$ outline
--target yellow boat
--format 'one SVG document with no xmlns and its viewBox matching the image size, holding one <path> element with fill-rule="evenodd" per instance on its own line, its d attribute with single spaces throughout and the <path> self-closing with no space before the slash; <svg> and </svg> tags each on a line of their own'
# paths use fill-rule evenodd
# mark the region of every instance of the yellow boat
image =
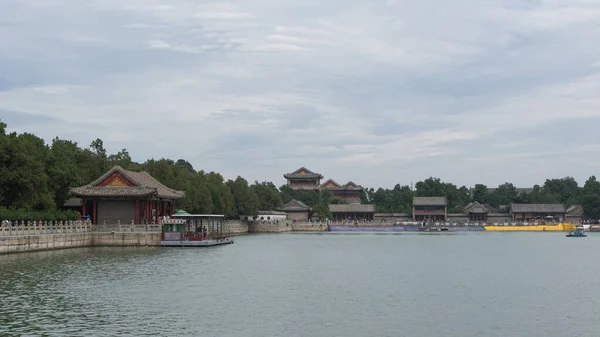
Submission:
<svg viewBox="0 0 600 337">
<path fill-rule="evenodd" d="M 576 230 L 576 225 L 567 223 L 562 223 L 558 224 L 549 224 L 527 225 L 509 225 L 505 226 L 501 225 L 494 225 L 484 226 L 486 231 L 568 231 L 572 231 Z"/>
</svg>

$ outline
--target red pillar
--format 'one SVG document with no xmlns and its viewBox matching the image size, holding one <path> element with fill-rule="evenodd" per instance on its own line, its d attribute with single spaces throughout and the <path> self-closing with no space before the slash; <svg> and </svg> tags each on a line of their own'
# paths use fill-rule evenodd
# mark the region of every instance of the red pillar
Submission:
<svg viewBox="0 0 600 337">
<path fill-rule="evenodd" d="M 82 199 L 83 204 L 82 211 L 82 216 L 88 215 L 86 214 L 87 210 L 87 201 L 86 199 Z"/>
<path fill-rule="evenodd" d="M 92 219 L 92 224 L 97 224 L 96 214 L 97 212 L 97 200 L 94 200 L 93 202 Z"/>
<path fill-rule="evenodd" d="M 139 224 L 139 217 L 140 209 L 139 200 L 136 200 L 135 203 L 135 213 L 134 220 L 135 224 Z"/>
<path fill-rule="evenodd" d="M 174 203 L 175 202 L 171 201 L 170 206 L 170 212 L 171 214 L 170 213 L 171 217 L 174 213 Z"/>
<path fill-rule="evenodd" d="M 146 200 L 145 204 L 146 212 L 146 219 L 149 223 L 151 217 L 150 200 Z"/>
</svg>

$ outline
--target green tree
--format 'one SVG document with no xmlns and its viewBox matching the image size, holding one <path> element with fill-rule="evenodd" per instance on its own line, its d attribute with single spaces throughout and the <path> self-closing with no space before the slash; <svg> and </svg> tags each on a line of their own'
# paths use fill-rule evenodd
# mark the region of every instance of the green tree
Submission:
<svg viewBox="0 0 600 337">
<path fill-rule="evenodd" d="M 131 169 L 133 162 L 129 153 L 126 149 L 122 149 L 121 151 L 116 154 L 113 154 L 107 157 L 109 161 L 112 165 L 116 165 L 120 166 L 125 169 Z"/>
<path fill-rule="evenodd" d="M 591 176 L 585 183 L 582 192 L 581 204 L 584 209 L 584 213 L 589 217 L 595 219 L 600 219 L 600 183 L 595 176 Z"/>
<path fill-rule="evenodd" d="M 484 204 L 488 202 L 488 189 L 486 185 L 480 184 L 476 184 L 474 187 L 472 201 L 477 202 L 481 203 L 479 204 Z"/>
<path fill-rule="evenodd" d="M 260 206 L 258 197 L 254 191 L 249 186 L 247 181 L 243 178 L 238 176 L 235 181 L 228 180 L 227 185 L 228 185 L 234 200 L 236 213 L 241 216 L 255 216 L 258 214 L 259 206 Z"/>
<path fill-rule="evenodd" d="M 254 192 L 258 198 L 259 206 L 260 210 L 266 211 L 279 209 L 283 206 L 283 202 L 282 197 L 278 189 L 273 183 L 269 182 L 264 182 L 260 183 L 256 180 L 255 183 L 250 187 Z"/>
<path fill-rule="evenodd" d="M 55 205 L 54 197 L 49 188 L 49 182 L 45 167 L 49 156 L 49 150 L 43 140 L 31 134 L 25 133 L 19 135 L 14 132 L 8 135 L 2 134 L 3 142 L 0 166 L 0 182 L 3 198 L 3 202 L 5 206 L 39 210 L 46 209 L 53 209 Z"/>
<path fill-rule="evenodd" d="M 312 208 L 312 218 L 321 219 L 331 219 L 332 215 L 327 205 L 318 205 L 313 207 Z"/>
</svg>

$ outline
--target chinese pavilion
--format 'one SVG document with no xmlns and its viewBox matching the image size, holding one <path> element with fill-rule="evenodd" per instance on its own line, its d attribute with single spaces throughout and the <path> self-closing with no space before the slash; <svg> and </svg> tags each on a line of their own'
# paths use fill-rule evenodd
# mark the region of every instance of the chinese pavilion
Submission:
<svg viewBox="0 0 600 337">
<path fill-rule="evenodd" d="M 469 221 L 487 222 L 490 214 L 498 213 L 498 210 L 494 208 L 488 204 L 481 204 L 476 201 L 461 207 L 457 207 L 457 209 L 462 211 L 464 214 L 468 214 Z"/>
<path fill-rule="evenodd" d="M 343 200 L 351 204 L 361 204 L 360 196 L 363 189 L 361 186 L 357 185 L 351 181 L 344 185 L 341 185 L 331 179 L 330 179 L 323 183 L 320 187 L 331 192 L 334 196 Z"/>
<path fill-rule="evenodd" d="M 291 173 L 284 174 L 284 176 L 287 180 L 287 185 L 294 189 L 303 189 L 310 190 L 318 188 L 320 184 L 320 180 L 324 178 L 321 174 L 315 173 L 303 167 Z"/>
<path fill-rule="evenodd" d="M 447 202 L 446 197 L 413 197 L 413 221 L 446 221 L 447 217 Z"/>
<path fill-rule="evenodd" d="M 566 217 L 566 210 L 563 204 L 511 204 L 510 208 L 510 212 L 514 220 L 528 221 L 537 220 L 535 219 L 548 220 L 553 219 L 559 221 L 563 221 Z"/>
<path fill-rule="evenodd" d="M 165 186 L 146 172 L 135 172 L 125 170 L 119 166 L 115 166 L 95 181 L 87 185 L 70 189 L 71 194 L 75 197 L 82 199 L 82 215 L 89 215 L 93 224 L 103 223 L 114 224 L 118 221 L 123 224 L 134 222 L 138 224 L 145 221 L 152 222 L 157 222 L 159 218 L 167 215 L 171 216 L 174 211 L 174 201 L 185 196 L 185 192 L 172 189 Z"/>
</svg>

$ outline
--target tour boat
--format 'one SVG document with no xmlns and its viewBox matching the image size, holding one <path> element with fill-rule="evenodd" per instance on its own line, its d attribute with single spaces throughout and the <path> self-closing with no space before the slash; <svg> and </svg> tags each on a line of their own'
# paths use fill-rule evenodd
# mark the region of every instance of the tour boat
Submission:
<svg viewBox="0 0 600 337">
<path fill-rule="evenodd" d="M 189 214 L 175 213 L 172 219 L 164 219 L 160 222 L 163 226 L 161 237 L 161 246 L 180 247 L 203 247 L 230 244 L 234 243 L 234 239 L 224 235 L 224 216 L 212 214 Z"/>
</svg>

